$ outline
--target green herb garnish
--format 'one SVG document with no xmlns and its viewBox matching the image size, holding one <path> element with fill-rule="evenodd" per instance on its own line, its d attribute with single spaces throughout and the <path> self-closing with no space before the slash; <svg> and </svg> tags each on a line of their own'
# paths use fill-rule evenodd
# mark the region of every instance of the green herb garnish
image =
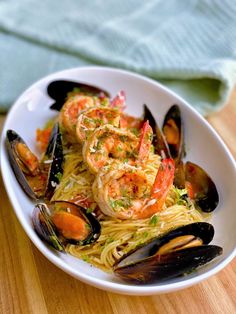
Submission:
<svg viewBox="0 0 236 314">
<path fill-rule="evenodd" d="M 63 174 L 60 172 L 58 172 L 55 176 L 60 183 L 60 181 L 61 179 Z"/>
<path fill-rule="evenodd" d="M 159 217 L 157 215 L 153 215 L 150 220 L 149 223 L 151 226 L 156 226 L 159 220 Z"/>
</svg>

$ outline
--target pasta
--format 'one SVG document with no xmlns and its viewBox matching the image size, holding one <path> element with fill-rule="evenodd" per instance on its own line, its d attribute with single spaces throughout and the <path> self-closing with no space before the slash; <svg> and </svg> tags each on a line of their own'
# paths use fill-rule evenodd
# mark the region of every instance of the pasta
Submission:
<svg viewBox="0 0 236 314">
<path fill-rule="evenodd" d="M 133 167 L 135 171 L 142 169 L 147 179 L 147 186 L 151 188 L 154 184 L 158 169 L 161 163 L 161 157 L 153 152 L 150 146 L 146 162 L 134 166 L 128 159 L 133 157 L 130 151 L 128 158 L 124 153 L 127 144 L 123 142 L 117 144 L 121 145 L 122 154 L 122 158 L 119 158 L 119 154 L 115 155 L 113 162 L 102 165 L 97 174 L 90 170 L 84 155 L 83 146 L 87 144 L 71 142 L 71 139 L 65 131 L 64 136 L 64 172 L 59 185 L 58 185 L 51 201 L 62 200 L 72 201 L 86 208 L 91 212 L 95 212 L 101 225 L 101 235 L 95 243 L 89 244 L 84 246 L 68 244 L 66 248 L 67 252 L 108 272 L 111 272 L 113 266 L 120 258 L 139 245 L 167 232 L 167 231 L 190 223 L 203 221 L 206 218 L 195 208 L 193 203 L 185 198 L 186 194 L 186 190 L 182 190 L 175 188 L 172 184 L 165 201 L 162 211 L 155 214 L 148 218 L 140 219 L 121 219 L 106 215 L 99 209 L 95 200 L 95 193 L 94 183 L 102 174 L 106 174 L 113 168 L 117 171 L 123 167 L 129 168 Z M 112 141 L 111 135 L 114 127 L 105 125 L 96 127 L 94 131 L 103 129 L 102 138 L 109 128 L 109 134 L 108 141 Z M 133 139 L 132 147 L 127 149 L 134 151 L 138 145 L 135 134 L 129 136 Z M 119 136 L 126 136 L 129 131 L 122 129 L 121 131 L 117 128 Z M 90 152 L 94 152 L 95 148 L 89 146 Z M 88 138 L 84 141 L 88 141 L 91 136 L 91 132 Z M 88 121 L 87 129 L 88 128 L 91 121 Z M 100 154 L 104 154 L 104 151 L 100 150 Z M 96 137 L 96 146 L 99 143 Z M 150 188 L 148 192 L 150 195 Z"/>
</svg>

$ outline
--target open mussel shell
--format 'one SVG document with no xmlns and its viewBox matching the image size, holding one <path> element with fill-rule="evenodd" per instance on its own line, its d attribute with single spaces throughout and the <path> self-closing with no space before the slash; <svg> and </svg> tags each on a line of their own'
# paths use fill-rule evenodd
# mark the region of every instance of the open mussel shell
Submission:
<svg viewBox="0 0 236 314">
<path fill-rule="evenodd" d="M 32 184 L 30 181 L 30 174 L 27 173 L 27 169 L 21 161 L 21 159 L 17 151 L 17 146 L 19 143 L 25 145 L 26 148 L 29 152 L 30 150 L 23 140 L 16 132 L 12 130 L 8 130 L 6 134 L 6 146 L 9 158 L 10 163 L 15 174 L 16 178 L 24 191 L 30 198 L 35 200 L 39 198 L 40 197 L 40 193 L 35 192 L 33 188 Z"/>
<path fill-rule="evenodd" d="M 169 109 L 165 116 L 162 129 L 170 150 L 171 155 L 174 160 L 180 160 L 184 157 L 185 153 L 184 142 L 183 136 L 184 137 L 183 123 L 179 106 L 175 104 Z"/>
<path fill-rule="evenodd" d="M 92 213 L 87 213 L 85 209 L 76 204 L 65 201 L 56 201 L 49 205 L 42 203 L 36 205 L 33 211 L 32 220 L 35 229 L 40 238 L 48 243 L 56 249 L 60 251 L 64 250 L 64 249 L 67 244 L 84 245 L 89 244 L 95 241 L 99 238 L 101 230 L 101 226 L 99 222 L 96 218 Z M 70 215 L 77 219 L 79 217 L 83 223 L 86 229 L 86 234 L 81 228 L 81 236 L 78 240 L 78 235 L 80 235 L 80 229 L 75 230 L 76 224 L 71 224 L 71 218 L 68 225 L 66 221 L 62 222 L 60 217 L 59 223 L 55 221 L 54 217 L 58 214 L 65 213 Z M 77 237 L 76 239 L 72 237 L 73 232 L 76 233 Z M 62 228 L 62 223 L 64 224 Z M 71 228 L 71 230 L 67 229 Z"/>
<path fill-rule="evenodd" d="M 166 140 L 156 121 L 148 107 L 145 105 L 144 104 L 144 109 L 143 120 L 146 121 L 148 120 L 151 127 L 152 127 L 153 133 L 153 139 L 152 143 L 154 147 L 154 152 L 159 155 L 163 157 L 161 158 L 169 158 L 171 157 L 169 148 Z"/>
<path fill-rule="evenodd" d="M 15 174 L 16 178 L 24 191 L 31 199 L 36 200 L 47 198 L 50 199 L 56 187 L 59 182 L 63 172 L 63 152 L 61 135 L 58 123 L 56 123 L 52 130 L 48 146 L 42 161 L 40 163 L 37 158 L 31 151 L 22 138 L 13 130 L 8 130 L 6 134 L 6 145 L 10 163 Z M 29 165 L 32 158 L 37 165 L 37 167 L 33 172 L 28 169 L 27 162 Z M 24 148 L 24 156 L 26 156 L 25 161 L 19 152 L 19 147 Z"/>
<path fill-rule="evenodd" d="M 114 267 L 115 274 L 127 282 L 136 283 L 143 283 L 158 282 L 176 277 L 191 272 L 197 268 L 209 262 L 222 253 L 222 247 L 207 244 L 212 240 L 214 234 L 214 230 L 213 226 L 207 223 L 194 223 L 173 230 L 161 237 L 157 238 L 133 251 L 121 259 Z M 182 236 L 191 235 L 202 240 L 202 245 L 186 248 L 179 247 L 178 249 L 163 253 L 158 253 L 159 249 L 170 242 L 170 241 Z"/>
<path fill-rule="evenodd" d="M 55 80 L 57 81 L 53 81 L 48 85 L 47 90 L 48 95 L 55 100 L 55 104 L 54 102 L 50 107 L 50 109 L 60 111 L 66 100 L 68 96 L 68 93 L 72 92 L 75 88 L 79 91 L 78 92 L 84 93 L 96 96 L 100 96 L 102 94 L 107 97 L 110 97 L 110 94 L 106 91 L 98 87 L 86 84 L 79 82 L 70 81 L 66 80 Z"/>
<path fill-rule="evenodd" d="M 185 167 L 185 177 L 187 189 L 190 184 L 191 189 L 190 196 L 196 203 L 200 207 L 202 211 L 206 212 L 210 212 L 214 210 L 217 206 L 219 202 L 219 195 L 215 184 L 206 172 L 199 166 L 191 162 L 186 162 Z"/>
</svg>

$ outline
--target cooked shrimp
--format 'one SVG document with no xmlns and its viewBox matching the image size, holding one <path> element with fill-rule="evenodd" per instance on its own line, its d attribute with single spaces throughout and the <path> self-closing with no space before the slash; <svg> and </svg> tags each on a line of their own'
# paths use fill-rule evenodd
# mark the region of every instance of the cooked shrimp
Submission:
<svg viewBox="0 0 236 314">
<path fill-rule="evenodd" d="M 76 127 L 76 134 L 79 141 L 82 142 L 91 134 L 93 130 L 103 125 L 108 124 L 118 127 L 119 126 L 120 116 L 120 112 L 118 109 L 114 109 L 107 107 L 93 107 L 95 108 L 88 109 L 79 115 Z"/>
<path fill-rule="evenodd" d="M 124 110 L 126 106 L 126 96 L 125 92 L 121 90 L 111 101 L 110 106 L 114 108 L 116 108 L 120 110 Z"/>
<path fill-rule="evenodd" d="M 143 122 L 143 120 L 139 118 L 131 116 L 127 114 L 122 112 L 121 114 L 120 123 L 120 127 L 125 129 L 129 128 L 128 129 L 137 133 L 141 130 Z"/>
<path fill-rule="evenodd" d="M 107 124 L 96 129 L 93 133 L 88 139 L 85 143 L 83 147 L 83 157 L 89 168 L 92 173 L 97 173 L 100 168 L 110 163 L 115 160 L 118 160 L 126 162 L 133 162 L 137 159 L 138 153 L 138 149 L 139 139 L 135 135 L 128 131 L 119 129 L 111 125 Z"/>
<path fill-rule="evenodd" d="M 146 161 L 149 155 L 152 139 L 152 130 L 147 121 L 142 128 L 140 139 L 132 133 L 127 130 L 121 129 L 116 128 L 111 125 L 107 125 L 97 128 L 91 136 L 85 143 L 83 149 L 83 158 L 87 163 L 91 172 L 96 173 L 104 166 L 114 161 L 119 161 L 131 164 L 138 163 L 142 163 Z"/>
<path fill-rule="evenodd" d="M 171 159 L 164 159 L 158 169 L 153 187 L 143 169 L 125 164 L 113 164 L 107 172 L 103 171 L 98 174 L 92 187 L 95 200 L 104 214 L 121 219 L 141 219 L 148 218 L 162 210 L 167 196 L 173 183 L 174 175 L 174 161 Z"/>
<path fill-rule="evenodd" d="M 135 209 L 139 210 L 151 191 L 151 187 L 148 183 L 147 174 L 139 168 L 127 164 L 115 163 L 110 166 L 110 171 L 103 171 L 99 172 L 93 184 L 93 192 L 94 198 L 103 213 L 106 215 L 122 219 L 128 219 L 133 217 Z"/>
<path fill-rule="evenodd" d="M 75 135 L 76 125 L 79 114 L 84 110 L 99 105 L 99 101 L 97 97 L 86 96 L 82 95 L 76 95 L 72 97 L 71 97 L 66 101 L 61 110 L 59 117 L 59 121 L 60 125 L 64 128 L 67 133 L 71 135 Z"/>
<path fill-rule="evenodd" d="M 153 134 L 153 132 L 151 126 L 149 125 L 149 121 L 146 121 L 144 124 L 142 129 L 141 132 L 140 140 L 138 150 L 138 159 L 140 163 L 142 163 L 146 162 L 147 158 L 148 158 L 152 142 Z"/>
</svg>

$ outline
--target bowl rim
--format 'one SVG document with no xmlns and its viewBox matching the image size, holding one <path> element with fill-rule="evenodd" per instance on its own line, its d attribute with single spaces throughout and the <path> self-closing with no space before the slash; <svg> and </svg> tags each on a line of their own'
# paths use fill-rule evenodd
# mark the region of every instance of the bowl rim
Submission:
<svg viewBox="0 0 236 314">
<path fill-rule="evenodd" d="M 236 172 L 236 163 L 231 153 L 226 145 L 213 127 L 184 99 L 173 91 L 163 85 L 157 81 L 142 75 L 129 71 L 111 67 L 89 65 L 91 66 L 84 66 L 71 68 L 56 72 L 45 76 L 29 86 L 14 102 L 8 113 L 2 130 L 0 147 L 1 147 L 0 157 L 2 177 L 7 194 L 16 215 L 21 225 L 29 238 L 44 256 L 55 265 L 73 277 L 83 282 L 104 290 L 122 294 L 135 295 L 150 295 L 171 292 L 189 287 L 206 279 L 223 269 L 236 255 L 236 245 L 232 252 L 217 265 L 196 277 L 182 280 L 178 282 L 155 285 L 134 285 L 112 282 L 87 275 L 74 269 L 73 267 L 69 265 L 58 256 L 55 256 L 51 251 L 39 238 L 23 216 L 22 210 L 18 201 L 12 190 L 8 181 L 7 175 L 4 171 L 4 162 L 9 162 L 5 157 L 5 137 L 6 127 L 14 112 L 21 104 L 21 100 L 30 90 L 35 88 L 46 80 L 54 79 L 57 77 L 68 75 L 73 72 L 82 71 L 102 71 L 131 76 L 135 79 L 140 79 L 158 87 L 159 89 L 173 97 L 179 99 L 184 106 L 200 119 L 201 122 L 212 132 L 223 148 L 229 162 L 231 162 Z"/>
</svg>

